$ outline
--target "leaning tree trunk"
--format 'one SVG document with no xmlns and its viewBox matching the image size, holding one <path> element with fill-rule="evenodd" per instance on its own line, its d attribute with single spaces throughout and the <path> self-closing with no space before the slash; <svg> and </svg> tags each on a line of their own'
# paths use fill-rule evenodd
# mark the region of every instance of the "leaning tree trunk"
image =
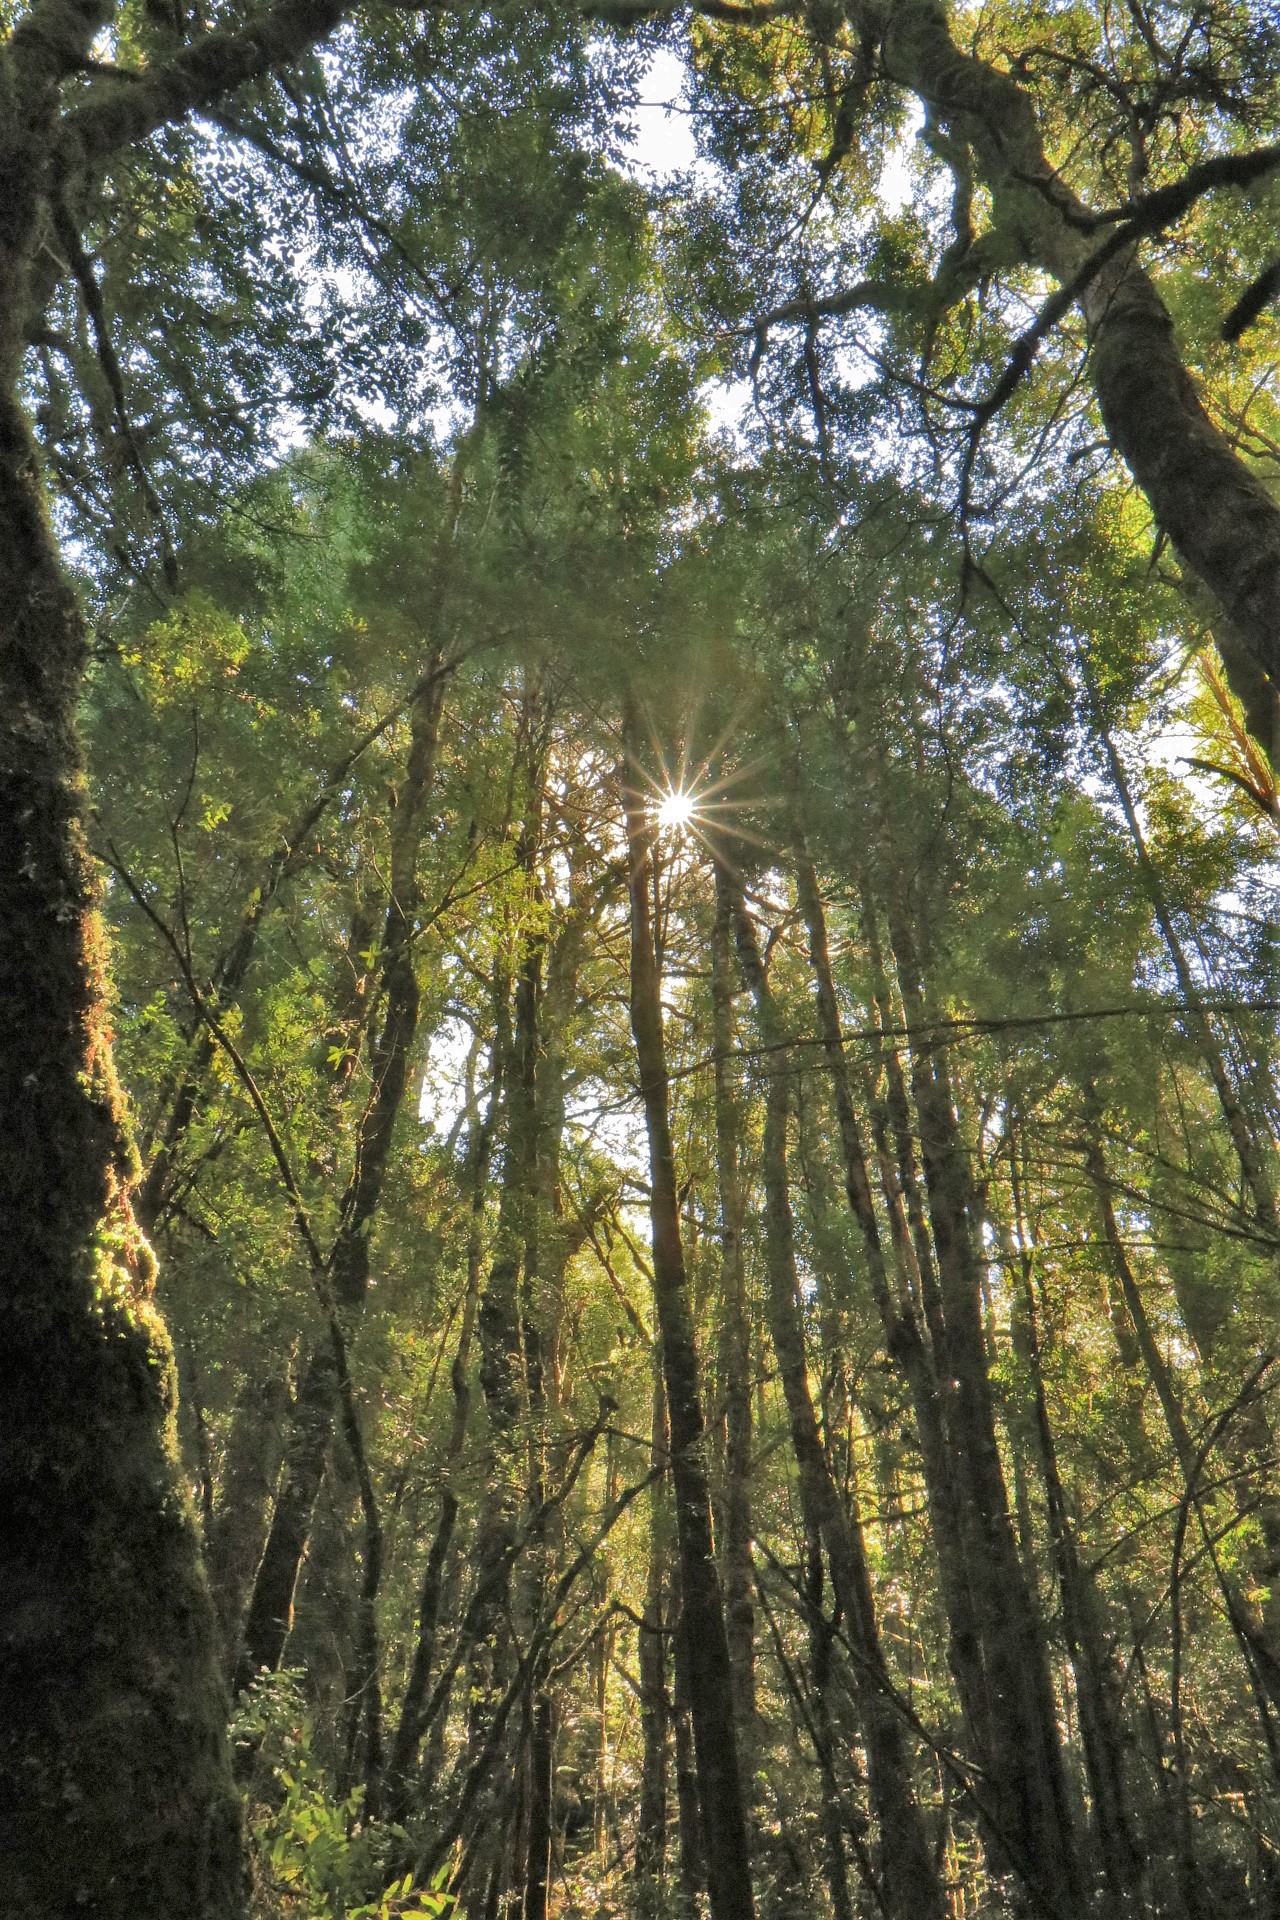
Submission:
<svg viewBox="0 0 1280 1920">
<path fill-rule="evenodd" d="M 671 1435 L 671 1470 L 676 1504 L 681 1596 L 681 1629 L 693 1728 L 712 1920 L 750 1920 L 754 1911 L 743 1791 L 733 1704 L 733 1682 L 721 1595 L 714 1558 L 698 1362 L 681 1234 L 670 1121 L 660 982 L 648 900 L 653 858 L 653 825 L 639 787 L 639 728 L 634 703 L 629 699 L 624 718 L 624 784 L 631 898 L 631 1013 L 649 1148 L 654 1289 Z"/>
<path fill-rule="evenodd" d="M 919 98 L 938 127 L 971 155 L 976 180 L 990 193 L 993 219 L 1009 251 L 1050 274 L 1083 314 L 1090 344 L 1089 373 L 1106 430 L 1181 558 L 1218 601 L 1227 624 L 1218 641 L 1233 689 L 1243 701 L 1252 735 L 1272 758 L 1277 753 L 1280 674 L 1280 505 L 1207 414 L 1179 353 L 1172 316 L 1137 258 L 1139 227 L 1127 245 L 1123 234 L 1103 261 L 1095 257 L 1112 228 L 1100 226 L 1047 157 L 1031 94 L 1014 75 L 962 50 L 953 36 L 944 0 L 852 0 L 849 15 L 870 44 L 881 44 L 884 73 Z"/>
</svg>

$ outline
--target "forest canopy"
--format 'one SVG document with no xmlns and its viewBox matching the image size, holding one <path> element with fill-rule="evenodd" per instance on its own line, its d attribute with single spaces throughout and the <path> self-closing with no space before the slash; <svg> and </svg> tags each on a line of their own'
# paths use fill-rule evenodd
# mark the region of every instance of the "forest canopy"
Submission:
<svg viewBox="0 0 1280 1920">
<path fill-rule="evenodd" d="M 758 0 L 491 7 L 300 0 L 36 0 L 0 12 L 0 1620 L 0 1907 L 31 1917 L 717 1920 L 1207 1920 L 1280 1911 L 1280 953 L 1275 902 L 1280 801 L 1279 25 L 1259 3 Z M 658 87 L 686 130 L 675 166 L 636 145 Z"/>
</svg>

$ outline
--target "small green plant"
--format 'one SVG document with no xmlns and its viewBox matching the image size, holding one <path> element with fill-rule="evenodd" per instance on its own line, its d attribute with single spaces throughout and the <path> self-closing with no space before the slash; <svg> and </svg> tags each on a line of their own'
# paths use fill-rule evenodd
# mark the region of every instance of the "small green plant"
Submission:
<svg viewBox="0 0 1280 1920">
<path fill-rule="evenodd" d="M 242 1702 L 231 1732 L 237 1744 L 254 1750 L 255 1762 L 246 1810 L 253 1880 L 252 1920 L 439 1920 L 454 1906 L 440 1875 L 429 1888 L 415 1887 L 411 1873 L 387 1882 L 387 1863 L 395 1844 L 406 1839 L 402 1829 L 362 1818 L 363 1787 L 338 1798 L 314 1749 L 313 1730 L 298 1671 L 261 1675 Z M 370 1888 L 385 1889 L 371 1901 Z"/>
</svg>

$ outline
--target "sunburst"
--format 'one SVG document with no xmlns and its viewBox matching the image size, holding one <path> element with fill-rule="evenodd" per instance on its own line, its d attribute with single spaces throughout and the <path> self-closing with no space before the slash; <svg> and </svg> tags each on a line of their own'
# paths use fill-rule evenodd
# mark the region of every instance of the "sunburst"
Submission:
<svg viewBox="0 0 1280 1920">
<path fill-rule="evenodd" d="M 659 830 L 666 833 L 679 833 L 693 824 L 697 813 L 698 803 L 696 795 L 691 791 L 681 787 L 666 789 L 660 796 L 654 810 Z"/>
</svg>

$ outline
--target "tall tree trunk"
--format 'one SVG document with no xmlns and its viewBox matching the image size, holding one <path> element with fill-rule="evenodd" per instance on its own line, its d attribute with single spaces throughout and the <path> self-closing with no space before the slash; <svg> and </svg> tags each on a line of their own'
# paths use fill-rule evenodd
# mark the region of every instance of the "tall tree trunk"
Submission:
<svg viewBox="0 0 1280 1920">
<path fill-rule="evenodd" d="M 446 671 L 437 648 L 412 710 L 406 771 L 392 823 L 389 896 L 379 958 L 379 972 L 384 1011 L 370 1061 L 372 1088 L 358 1125 L 350 1179 L 343 1198 L 339 1230 L 324 1269 L 326 1288 L 346 1330 L 359 1318 L 368 1282 L 372 1225 L 382 1197 L 394 1133 L 404 1100 L 419 1008 L 414 949 L 415 921 L 419 897 L 418 856 L 434 774 Z M 271 1523 L 247 1610 L 236 1677 L 237 1689 L 247 1685 L 259 1669 L 278 1667 L 292 1623 L 294 1598 L 342 1390 L 331 1334 L 323 1333 L 312 1346 L 304 1364 Z"/>
<path fill-rule="evenodd" d="M 720 1589 L 714 1559 L 698 1360 L 688 1293 L 671 1136 L 661 994 L 649 902 L 655 832 L 639 784 L 639 726 L 633 699 L 629 699 L 624 719 L 624 784 L 631 898 L 631 1013 L 649 1148 L 654 1289 L 671 1434 L 671 1469 L 676 1502 L 683 1624 L 712 1920 L 750 1920 L 754 1910 L 743 1791 L 733 1708 L 733 1683 Z"/>
<path fill-rule="evenodd" d="M 735 917 L 743 969 L 756 1001 L 767 1067 L 763 1169 L 766 1197 L 766 1275 L 769 1326 L 782 1380 L 807 1527 L 824 1541 L 854 1663 L 854 1678 L 866 1746 L 869 1796 L 879 1836 L 883 1904 L 894 1920 L 942 1920 L 946 1905 L 913 1786 L 908 1745 L 881 1645 L 860 1522 L 845 1503 L 831 1473 L 812 1400 L 801 1310 L 787 1167 L 787 1129 L 792 1065 L 752 928 L 739 897 Z M 729 889 L 728 875 L 721 873 L 720 884 Z"/>
<path fill-rule="evenodd" d="M 920 1425 L 933 1531 L 952 1635 L 952 1658 L 967 1723 L 983 1768 L 983 1830 L 987 1850 L 998 1873 L 1014 1872 L 1045 1912 L 1073 1912 L 1083 1898 L 1045 1651 L 1013 1536 L 996 1438 L 980 1312 L 980 1274 L 970 1235 L 968 1167 L 958 1135 L 943 1063 L 915 1042 L 911 1064 L 932 1244 L 929 1267 L 918 1278 L 924 1288 L 936 1257 L 937 1300 L 925 1299 L 934 1361 L 929 1365 L 908 1304 L 890 1297 L 859 1130 L 853 1109 L 821 896 L 800 823 L 798 776 L 793 767 L 793 844 L 798 889 L 816 982 L 819 1024 L 831 1072 L 853 1210 L 862 1226 L 876 1292 L 885 1313 L 890 1350 L 904 1366 Z M 914 1042 L 920 985 L 905 915 L 899 910 L 890 921 L 910 1041 Z M 903 1258 L 907 1253 L 905 1224 L 892 1206 L 890 1216 Z"/>
<path fill-rule="evenodd" d="M 681 1592 L 679 1560 L 671 1565 L 668 1587 L 667 1631 L 672 1645 L 672 1725 L 676 1797 L 679 1880 L 678 1910 L 684 1920 L 698 1920 L 700 1901 L 707 1887 L 707 1864 L 690 1693 L 689 1664 L 690 1657 Z"/>
<path fill-rule="evenodd" d="M 717 862 L 712 955 L 712 985 L 716 1145 L 721 1217 L 720 1368 L 724 1408 L 725 1448 L 721 1562 L 724 1582 L 726 1625 L 741 1732 L 747 1740 L 754 1712 L 754 1614 L 750 1495 L 752 1438 L 750 1374 L 750 1330 L 747 1310 L 743 1237 L 745 1214 L 740 1156 L 741 1124 L 733 1078 L 732 957 L 732 896 L 727 874 Z"/>
<path fill-rule="evenodd" d="M 1011 1317 L 1012 1345 L 1030 1388 L 1031 1455 L 1041 1471 L 1050 1539 L 1061 1601 L 1063 1631 L 1075 1681 L 1083 1753 L 1100 1853 L 1114 1913 L 1132 1914 L 1141 1892 L 1142 1851 L 1130 1817 L 1124 1765 L 1125 1741 L 1110 1663 L 1103 1641 L 1098 1597 L 1079 1553 L 1059 1469 L 1044 1380 L 1033 1272 L 1034 1256 L 1022 1201 L 1016 1141 L 1011 1139 L 1009 1153 L 1012 1205 L 1018 1241 L 1003 1218 L 995 1225 L 1015 1294 Z"/>
<path fill-rule="evenodd" d="M 886 1136 L 877 1139 L 877 1155 L 894 1256 L 894 1281 L 891 1285 L 872 1194 L 865 1148 L 853 1101 L 820 895 L 806 877 L 801 895 L 815 980 L 818 1026 L 829 1071 L 848 1205 L 861 1233 L 873 1299 L 883 1320 L 887 1350 L 906 1380 L 918 1426 L 930 1521 L 949 1633 L 949 1658 L 971 1744 L 981 1758 L 996 1750 L 980 1620 L 973 1592 L 976 1569 L 971 1563 L 963 1533 L 962 1509 L 966 1495 L 945 1429 L 942 1392 L 931 1347 L 941 1328 L 933 1255 L 922 1210 L 914 1206 L 910 1226 Z M 903 1184 L 910 1193 L 914 1177 L 908 1116 L 902 1116 L 905 1139 L 899 1134 Z"/>
<path fill-rule="evenodd" d="M 245 1599 L 262 1552 L 280 1456 L 280 1433 L 288 1402 L 288 1382 L 282 1374 L 274 1371 L 266 1380 L 247 1379 L 242 1386 L 233 1409 L 224 1454 L 222 1475 L 212 1521 L 206 1530 L 205 1561 L 222 1635 L 224 1668 L 229 1679 L 239 1652 L 239 1637 Z M 272 1365 L 278 1367 L 278 1355 L 272 1354 Z"/>
<path fill-rule="evenodd" d="M 808 1527 L 806 1543 L 807 1562 L 806 1595 L 808 1606 L 811 1687 L 813 1704 L 813 1734 L 820 1774 L 821 1809 L 820 1818 L 823 1841 L 824 1868 L 834 1920 L 856 1920 L 848 1880 L 848 1866 L 843 1813 L 834 1766 L 836 1727 L 830 1699 L 834 1632 L 822 1608 L 822 1546 L 820 1534 Z"/>
<path fill-rule="evenodd" d="M 502 1184 L 493 1254 L 478 1307 L 479 1377 L 486 1412 L 485 1485 L 475 1548 L 477 1588 L 468 1652 L 468 1744 L 479 1753 L 495 1736 L 499 1711 L 511 1674 L 513 1655 L 510 1626 L 511 1574 L 527 1465 L 521 1444 L 520 1423 L 528 1392 L 520 1313 L 521 1277 L 531 1250 L 527 1237 L 536 1200 L 537 1154 L 536 1067 L 538 1044 L 537 1022 L 541 964 L 539 944 L 523 951 L 515 985 L 515 1015 L 507 1080 Z M 492 1777 L 478 1792 L 474 1834 L 470 1854 L 472 1875 L 482 1870 L 484 1847 L 504 1847 L 506 1835 L 498 1818 L 504 1789 L 502 1781 Z M 529 875 L 533 869 L 536 829 L 526 822 L 517 856 Z M 519 1768 L 523 1793 L 528 1784 L 526 1769 Z"/>
<path fill-rule="evenodd" d="M 5 1899 L 35 1920 L 76 1909 L 141 1920 L 182 1913 L 221 1920 L 242 1907 L 238 1803 L 230 1781 L 216 1625 L 179 1469 L 174 1433 L 175 1373 L 167 1335 L 152 1301 L 155 1263 L 129 1209 L 135 1171 L 113 1070 L 102 980 L 104 939 L 81 835 L 85 801 L 74 717 L 88 645 L 76 597 L 63 575 L 40 493 L 38 457 L 14 393 L 25 337 L 24 290 L 37 221 L 57 76 L 6 71 L 6 120 L 0 134 L 0 775 L 0 1215 L 4 1235 L 0 1327 L 5 1384 L 0 1443 L 0 1801 L 6 1810 Z M 88 52 L 98 16 L 90 9 L 71 11 L 61 32 Z"/>
<path fill-rule="evenodd" d="M 547 1692 L 539 1691 L 532 1704 L 528 1761 L 529 1776 L 528 1827 L 525 1851 L 525 1871 L 521 1920 L 546 1920 L 551 1864 L 553 1825 L 554 1757 L 555 1714 L 553 1702 Z"/>
<path fill-rule="evenodd" d="M 666 1583 L 667 1543 L 662 1479 L 655 1479 L 651 1487 L 645 1607 L 638 1635 L 639 1690 L 643 1756 L 635 1851 L 635 1875 L 640 1887 L 640 1910 L 647 1915 L 659 1911 L 665 1874 L 669 1715 L 664 1599 Z M 654 1352 L 650 1462 L 654 1468 L 666 1464 L 669 1448 L 665 1398 L 659 1349 L 655 1343 Z"/>
<path fill-rule="evenodd" d="M 482 1120 L 474 1120 L 466 1156 L 466 1181 L 469 1192 L 466 1286 L 458 1341 L 450 1371 L 453 1409 L 443 1468 L 444 1479 L 439 1516 L 424 1569 L 418 1604 L 417 1637 L 387 1771 L 387 1818 L 401 1824 L 408 1815 L 412 1774 L 425 1729 L 425 1712 L 446 1583 L 447 1566 L 461 1504 L 454 1480 L 463 1456 L 472 1397 L 470 1369 L 482 1270 L 485 1202 L 493 1136 L 505 1070 L 496 1035 L 503 1022 L 497 1020 L 491 1060 L 491 1085 L 487 1110 Z M 495 985 L 495 1001 L 505 996 L 505 985 Z"/>
<path fill-rule="evenodd" d="M 1079 1855 L 1067 1796 L 1056 1711 L 1040 1626 L 1014 1541 L 996 1435 L 980 1307 L 982 1278 L 973 1239 L 978 1214 L 968 1157 L 959 1133 L 944 1051 L 915 1037 L 926 1006 L 913 935 L 900 903 L 895 907 L 890 883 L 891 936 L 908 1026 L 912 1081 L 944 1324 L 939 1373 L 951 1384 L 943 1405 L 952 1449 L 968 1495 L 961 1510 L 974 1570 L 973 1592 L 981 1621 L 993 1727 L 1000 1755 L 1001 1823 L 1007 1840 L 1014 1837 L 1022 1873 L 1030 1875 L 1038 1898 L 1051 1907 L 1075 1912 L 1083 1898 Z"/>
</svg>

